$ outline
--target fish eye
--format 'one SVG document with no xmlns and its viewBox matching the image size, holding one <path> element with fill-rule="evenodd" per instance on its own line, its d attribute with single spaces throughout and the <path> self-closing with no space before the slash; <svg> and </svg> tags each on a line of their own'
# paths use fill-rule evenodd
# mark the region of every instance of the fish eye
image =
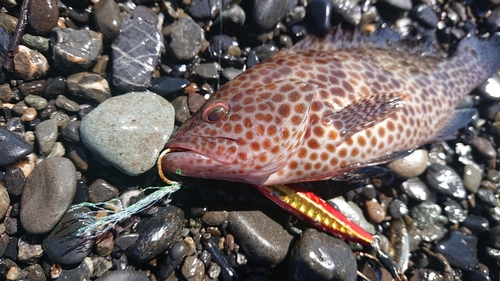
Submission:
<svg viewBox="0 0 500 281">
<path fill-rule="evenodd" d="M 221 102 L 217 102 L 207 106 L 204 110 L 202 115 L 205 122 L 212 123 L 214 123 L 221 120 L 226 116 L 229 111 L 229 106 L 226 104 Z"/>
</svg>

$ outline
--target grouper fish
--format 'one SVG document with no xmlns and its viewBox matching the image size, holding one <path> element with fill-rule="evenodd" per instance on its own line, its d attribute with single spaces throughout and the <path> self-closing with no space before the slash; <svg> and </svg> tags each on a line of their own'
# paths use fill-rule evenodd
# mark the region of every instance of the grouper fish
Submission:
<svg viewBox="0 0 500 281">
<path fill-rule="evenodd" d="M 357 31 L 348 32 L 338 29 L 323 38 L 307 37 L 291 48 L 283 50 L 264 62 L 249 69 L 226 84 L 213 94 L 199 110 L 176 131 L 166 145 L 171 151 L 160 160 L 163 171 L 188 176 L 242 182 L 263 186 L 340 178 L 350 171 L 394 160 L 394 155 L 443 138 L 465 123 L 475 113 L 471 109 L 455 109 L 461 99 L 477 86 L 487 80 L 500 66 L 500 35 L 494 35 L 484 39 L 472 34 L 461 41 L 454 54 L 448 57 L 421 54 L 425 48 L 418 46 L 408 47 L 405 43 L 394 40 L 394 32 L 382 29 L 370 35 L 364 35 Z"/>
</svg>

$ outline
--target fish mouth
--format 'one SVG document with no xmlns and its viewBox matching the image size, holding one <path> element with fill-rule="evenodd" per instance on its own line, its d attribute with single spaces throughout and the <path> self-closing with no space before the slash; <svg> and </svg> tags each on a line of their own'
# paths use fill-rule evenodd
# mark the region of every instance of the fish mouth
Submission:
<svg viewBox="0 0 500 281">
<path fill-rule="evenodd" d="M 183 159 L 211 159 L 226 164 L 233 163 L 236 159 L 238 148 L 237 140 L 224 137 L 211 137 L 198 136 L 194 137 L 184 137 L 174 138 L 168 141 L 165 147 L 171 150 L 165 157 L 175 158 L 179 157 Z"/>
</svg>

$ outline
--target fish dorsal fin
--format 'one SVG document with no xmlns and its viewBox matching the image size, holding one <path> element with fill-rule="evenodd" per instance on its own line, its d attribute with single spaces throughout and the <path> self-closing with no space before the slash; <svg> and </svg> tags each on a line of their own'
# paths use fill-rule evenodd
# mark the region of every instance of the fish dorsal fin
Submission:
<svg viewBox="0 0 500 281">
<path fill-rule="evenodd" d="M 348 50 L 362 48 L 387 49 L 409 53 L 421 56 L 421 55 L 439 58 L 445 55 L 433 46 L 430 38 L 419 40 L 415 38 L 403 38 L 396 32 L 392 30 L 387 26 L 383 26 L 370 33 L 360 31 L 358 28 L 352 29 L 345 28 L 340 25 L 325 36 L 320 38 L 313 35 L 309 35 L 305 38 L 286 51 L 290 53 L 298 53 L 307 52 L 313 50 L 323 52 L 323 51 Z"/>
<path fill-rule="evenodd" d="M 401 108 L 406 100 L 410 98 L 409 94 L 387 93 L 370 96 L 363 99 L 357 100 L 333 114 L 323 117 L 322 121 L 324 124 L 333 126 L 338 132 L 339 138 L 334 145 L 338 145 L 356 133 L 360 131 L 384 120 L 396 112 L 396 109 Z"/>
<path fill-rule="evenodd" d="M 269 122 L 260 121 L 261 118 L 256 114 L 255 123 L 261 122 L 268 129 L 273 128 L 272 131 L 276 133 L 271 140 L 273 144 L 271 150 L 264 152 L 270 156 L 267 161 L 262 164 L 262 172 L 267 174 L 276 172 L 285 166 L 290 158 L 291 158 L 302 144 L 308 125 L 309 112 L 314 93 L 318 89 L 316 85 L 295 79 L 281 80 L 256 88 L 257 97 L 254 101 L 258 104 L 259 112 L 263 114 L 269 113 L 273 116 L 273 120 Z M 274 147 L 277 153 L 272 153 Z M 265 137 L 270 137 L 268 133 Z"/>
</svg>

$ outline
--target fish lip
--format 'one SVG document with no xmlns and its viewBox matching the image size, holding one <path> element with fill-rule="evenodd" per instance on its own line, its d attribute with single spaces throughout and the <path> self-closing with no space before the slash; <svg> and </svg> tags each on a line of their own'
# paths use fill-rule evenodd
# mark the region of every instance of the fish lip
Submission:
<svg viewBox="0 0 500 281">
<path fill-rule="evenodd" d="M 215 151 L 206 149 L 207 153 L 195 147 L 198 145 L 207 146 L 208 148 L 208 143 L 213 142 L 217 142 L 221 140 L 227 143 L 234 144 L 237 146 L 238 141 L 235 139 L 224 137 L 217 137 L 195 136 L 191 136 L 187 137 L 174 138 L 170 139 L 164 147 L 170 149 L 170 153 L 169 154 L 177 152 L 187 152 L 197 154 L 204 157 L 223 163 L 233 163 L 236 157 L 236 153 L 232 153 L 235 155 L 232 157 L 227 157 L 231 155 L 219 155 L 216 153 L 210 153 Z M 169 155 L 167 153 L 166 157 Z"/>
</svg>

